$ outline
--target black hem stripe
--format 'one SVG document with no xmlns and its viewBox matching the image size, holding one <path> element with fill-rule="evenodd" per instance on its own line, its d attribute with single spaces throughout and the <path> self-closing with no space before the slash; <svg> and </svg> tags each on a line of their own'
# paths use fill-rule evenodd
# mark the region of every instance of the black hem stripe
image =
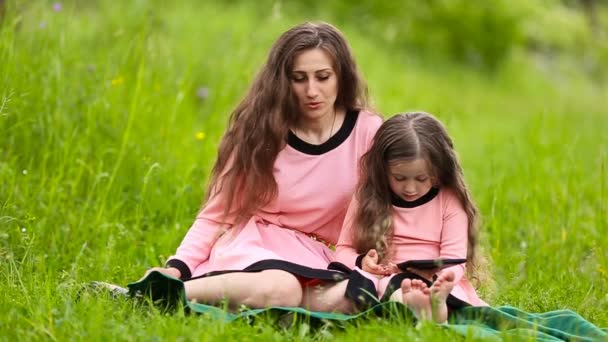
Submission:
<svg viewBox="0 0 608 342">
<path fill-rule="evenodd" d="M 282 260 L 272 259 L 267 259 L 256 262 L 242 270 L 228 270 L 214 271 L 189 279 L 190 280 L 213 276 L 230 273 L 241 272 L 245 272 L 249 273 L 254 272 L 259 272 L 272 269 L 285 271 L 299 277 L 309 279 L 316 279 L 324 281 L 340 281 L 348 278 L 349 274 L 338 270 L 318 269 L 308 267 Z"/>
<path fill-rule="evenodd" d="M 401 288 L 401 284 L 404 279 L 418 279 L 423 281 L 429 288 L 434 283 L 414 273 L 408 272 L 404 272 L 396 275 L 390 280 L 386 290 L 382 298 L 381 302 L 389 301 L 390 297 L 394 291 Z M 456 310 L 460 309 L 464 307 L 471 306 L 471 304 L 461 300 L 454 296 L 449 294 L 446 300 L 446 303 L 449 310 Z"/>
<path fill-rule="evenodd" d="M 393 292 L 401 288 L 401 284 L 404 279 L 418 279 L 423 281 L 428 287 L 432 286 L 432 282 L 414 273 L 408 272 L 400 273 L 391 278 L 382 298 L 378 298 L 378 293 L 372 281 L 364 276 L 356 270 L 352 270 L 343 264 L 338 262 L 333 262 L 327 267 L 330 269 L 340 270 L 348 275 L 348 282 L 345 296 L 364 307 L 368 307 L 378 303 L 390 301 L 390 297 Z M 446 299 L 446 303 L 449 311 L 457 310 L 472 305 L 450 294 Z"/>
<path fill-rule="evenodd" d="M 360 111 L 349 110 L 347 111 L 342 125 L 338 131 L 325 142 L 319 145 L 310 144 L 300 139 L 291 131 L 288 132 L 288 137 L 287 141 L 288 145 L 300 152 L 311 155 L 320 155 L 328 152 L 338 147 L 349 137 L 355 126 Z"/>
<path fill-rule="evenodd" d="M 357 271 L 353 270 L 350 275 L 347 285 L 345 296 L 353 301 L 358 304 L 360 309 L 374 305 L 379 303 L 378 295 L 374 284 L 371 280 L 367 278 Z"/>
<path fill-rule="evenodd" d="M 328 265 L 327 269 L 329 270 L 333 270 L 338 271 L 349 275 L 353 272 L 352 271 L 350 268 L 343 264 L 339 262 L 332 262 Z"/>
<path fill-rule="evenodd" d="M 180 279 L 182 280 L 186 280 L 191 278 L 191 272 L 188 266 L 182 261 L 178 259 L 172 259 L 168 261 L 167 260 L 165 268 L 166 267 L 173 267 L 179 270 L 181 274 Z"/>
<path fill-rule="evenodd" d="M 419 198 L 413 201 L 406 201 L 401 198 L 397 195 L 391 192 L 391 197 L 392 205 L 401 208 L 414 208 L 425 204 L 431 201 L 437 196 L 439 192 L 439 188 L 433 186 L 426 194 Z"/>
<path fill-rule="evenodd" d="M 348 274 L 348 281 L 345 296 L 353 301 L 359 309 L 364 309 L 365 307 L 369 307 L 380 302 L 377 297 L 377 292 L 374 283 L 356 270 L 352 270 L 341 262 L 333 262 L 328 265 L 328 269 L 338 270 L 344 273 Z"/>
</svg>

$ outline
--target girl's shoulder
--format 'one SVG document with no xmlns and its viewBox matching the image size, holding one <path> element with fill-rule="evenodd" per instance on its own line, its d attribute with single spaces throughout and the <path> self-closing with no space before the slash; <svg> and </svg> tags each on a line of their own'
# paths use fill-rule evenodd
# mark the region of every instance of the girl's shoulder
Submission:
<svg viewBox="0 0 608 342">
<path fill-rule="evenodd" d="M 441 187 L 438 195 L 438 199 L 441 204 L 442 208 L 446 209 L 455 208 L 461 208 L 463 207 L 460 199 L 457 194 L 452 188 L 448 187 Z"/>
</svg>

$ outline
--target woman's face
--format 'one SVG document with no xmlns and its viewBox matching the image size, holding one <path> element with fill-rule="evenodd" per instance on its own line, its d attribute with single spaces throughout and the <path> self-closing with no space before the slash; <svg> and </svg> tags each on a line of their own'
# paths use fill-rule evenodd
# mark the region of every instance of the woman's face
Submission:
<svg viewBox="0 0 608 342">
<path fill-rule="evenodd" d="M 318 119 L 328 115 L 331 116 L 334 112 L 334 106 L 338 91 L 338 80 L 331 57 L 323 50 L 319 48 L 302 51 L 295 57 L 293 69 L 290 76 L 291 87 L 296 97 L 300 114 L 309 119 Z"/>
</svg>

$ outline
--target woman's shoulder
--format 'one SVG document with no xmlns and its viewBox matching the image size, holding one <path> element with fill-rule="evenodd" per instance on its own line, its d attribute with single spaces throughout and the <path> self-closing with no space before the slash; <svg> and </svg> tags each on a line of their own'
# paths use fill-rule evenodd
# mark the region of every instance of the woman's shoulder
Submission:
<svg viewBox="0 0 608 342">
<path fill-rule="evenodd" d="M 359 110 L 359 119 L 360 121 L 368 123 L 372 123 L 376 125 L 381 125 L 384 120 L 383 116 L 369 109 L 361 109 L 363 110 Z"/>
<path fill-rule="evenodd" d="M 378 129 L 382 124 L 384 120 L 382 116 L 375 112 L 368 109 L 363 109 L 358 111 L 357 121 L 356 125 L 358 129 L 371 133 L 373 136 Z"/>
</svg>

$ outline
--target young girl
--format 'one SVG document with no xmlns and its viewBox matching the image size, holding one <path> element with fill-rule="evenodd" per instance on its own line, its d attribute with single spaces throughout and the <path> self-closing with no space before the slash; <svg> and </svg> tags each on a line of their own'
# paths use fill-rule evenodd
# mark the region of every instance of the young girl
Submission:
<svg viewBox="0 0 608 342">
<path fill-rule="evenodd" d="M 439 323 L 447 321 L 448 310 L 470 305 L 481 306 L 487 304 L 479 298 L 464 274 L 473 276 L 476 256 L 477 232 L 476 225 L 477 211 L 463 178 L 463 173 L 450 138 L 442 124 L 431 115 L 420 112 L 397 115 L 386 121 L 379 129 L 373 140 L 373 145 L 361 160 L 361 178 L 356 192 L 347 212 L 335 255 L 337 261 L 352 269 L 346 296 L 359 301 L 364 293 L 370 293 L 378 298 L 403 302 L 412 310 L 418 319 L 432 319 Z M 410 268 L 401 272 L 395 264 L 411 260 L 425 260 L 429 259 L 467 259 L 466 266 L 461 264 L 441 269 L 426 270 Z"/>
</svg>

